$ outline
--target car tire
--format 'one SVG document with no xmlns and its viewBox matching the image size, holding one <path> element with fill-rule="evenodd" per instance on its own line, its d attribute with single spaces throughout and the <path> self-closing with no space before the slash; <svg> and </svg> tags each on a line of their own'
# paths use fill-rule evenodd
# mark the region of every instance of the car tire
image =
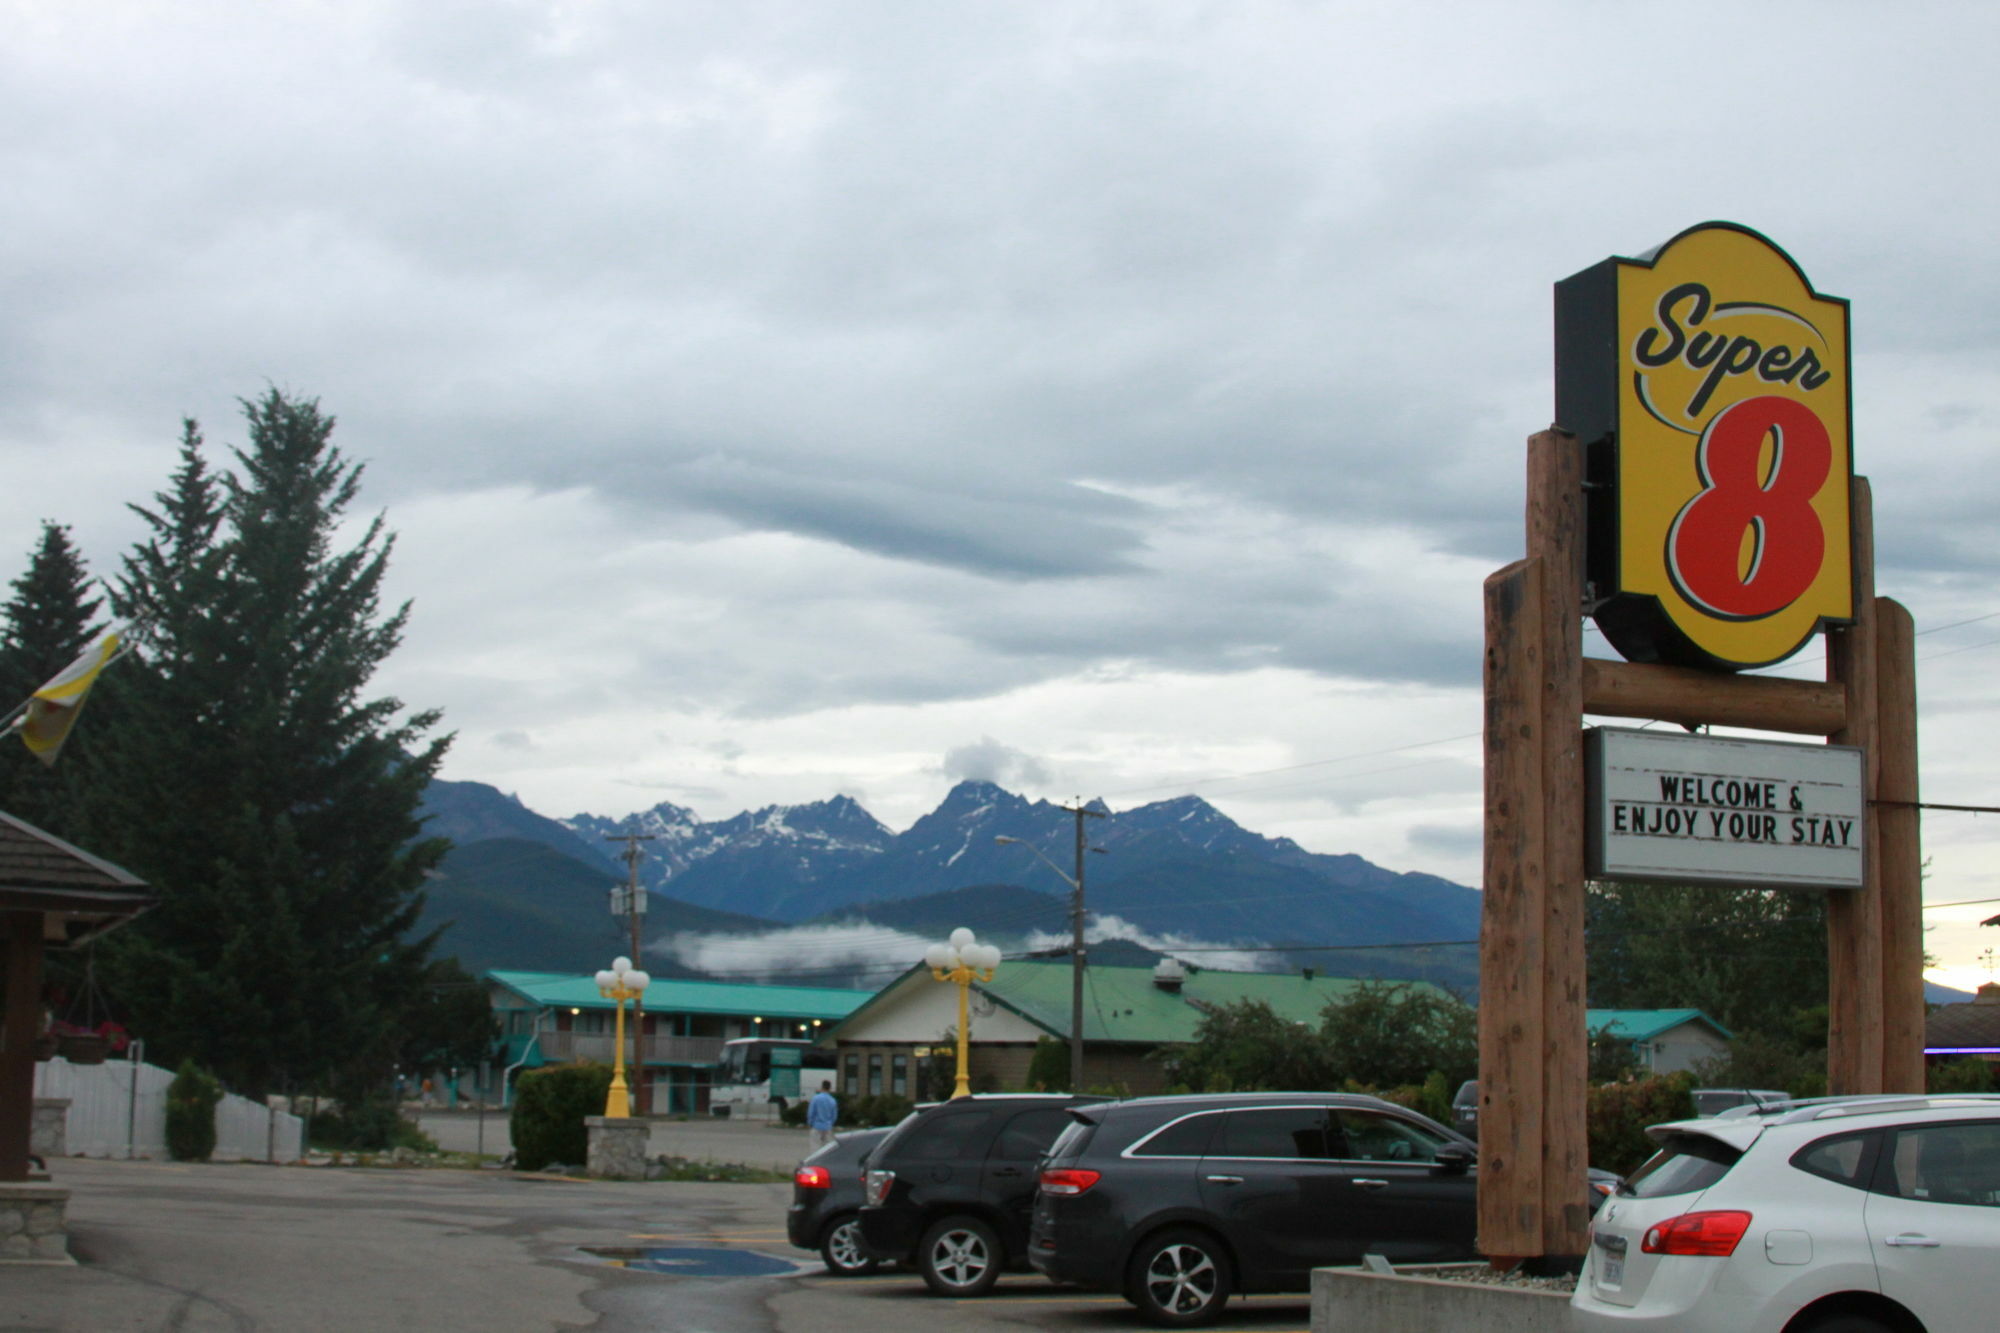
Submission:
<svg viewBox="0 0 2000 1333">
<path fill-rule="evenodd" d="M 1220 1314 L 1233 1286 L 1230 1262 L 1220 1243 L 1207 1232 L 1187 1228 L 1165 1231 L 1146 1240 L 1134 1253 L 1128 1268 L 1125 1296 L 1152 1324 L 1169 1327 L 1193 1327 L 1213 1322 Z"/>
<path fill-rule="evenodd" d="M 1851 1313 L 1841 1313 L 1807 1325 L 1804 1333 L 1898 1333 L 1897 1327 L 1866 1315 Z"/>
<path fill-rule="evenodd" d="M 962 1215 L 945 1218 L 928 1229 L 917 1249 L 917 1268 L 932 1293 L 952 1297 L 975 1297 L 985 1294 L 996 1283 L 1005 1264 L 1005 1254 L 994 1228 L 976 1217 Z"/>
<path fill-rule="evenodd" d="M 874 1272 L 879 1266 L 879 1261 L 869 1254 L 864 1243 L 857 1214 L 850 1213 L 836 1219 L 823 1233 L 819 1248 L 822 1261 L 827 1271 L 834 1276 L 858 1276 Z"/>
</svg>

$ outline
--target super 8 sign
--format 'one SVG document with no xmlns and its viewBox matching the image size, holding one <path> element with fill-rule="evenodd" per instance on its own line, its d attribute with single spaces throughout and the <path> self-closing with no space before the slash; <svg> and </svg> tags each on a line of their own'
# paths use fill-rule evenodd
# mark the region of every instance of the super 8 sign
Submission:
<svg viewBox="0 0 2000 1333">
<path fill-rule="evenodd" d="M 1788 255 L 1756 232 L 1728 223 L 1708 223 L 1682 233 L 1647 257 L 1609 259 L 1556 284 L 1557 421 L 1588 447 L 1588 578 L 1592 614 L 1611 645 L 1629 659 L 1728 670 L 1770 664 L 1791 655 L 1824 625 L 1851 620 L 1853 608 L 1849 498 L 1852 473 L 1847 302 L 1818 294 Z"/>
</svg>

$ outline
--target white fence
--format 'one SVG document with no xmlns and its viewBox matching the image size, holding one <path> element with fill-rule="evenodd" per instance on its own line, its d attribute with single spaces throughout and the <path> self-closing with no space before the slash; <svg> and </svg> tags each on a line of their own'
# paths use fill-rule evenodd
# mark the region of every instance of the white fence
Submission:
<svg viewBox="0 0 2000 1333">
<path fill-rule="evenodd" d="M 166 1157 L 166 1091 L 174 1074 L 149 1064 L 115 1060 L 96 1065 L 75 1065 L 58 1056 L 36 1065 L 34 1096 L 69 1099 L 65 1131 L 65 1151 L 69 1156 L 124 1157 Z M 233 1094 L 226 1094 L 216 1110 L 216 1159 L 295 1161 L 303 1155 L 303 1119 Z"/>
</svg>

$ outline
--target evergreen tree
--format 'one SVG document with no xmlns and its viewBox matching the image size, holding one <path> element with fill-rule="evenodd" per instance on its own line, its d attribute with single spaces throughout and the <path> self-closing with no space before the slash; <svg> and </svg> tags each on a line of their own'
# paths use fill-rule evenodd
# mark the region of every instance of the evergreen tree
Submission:
<svg viewBox="0 0 2000 1333">
<path fill-rule="evenodd" d="M 1798 1049 L 1824 1049 L 1828 982 L 1824 894 L 1720 887 L 1592 884 L 1586 897 L 1590 1005 L 1600 1008 L 1698 1008 L 1740 1037 L 1756 1033 L 1783 1040 Z"/>
<path fill-rule="evenodd" d="M 25 573 L 11 582 L 13 594 L 0 611 L 0 700 L 9 711 L 25 703 L 35 690 L 71 664 L 105 627 L 96 617 L 103 598 L 91 595 L 92 581 L 66 527 L 46 519 Z M 75 822 L 68 789 L 89 745 L 79 732 L 63 749 L 64 766 L 52 770 L 10 737 L 0 749 L 0 809 L 61 835 L 70 832 Z M 101 700 L 93 700 L 94 712 L 102 714 Z"/>
<path fill-rule="evenodd" d="M 379 515 L 351 545 L 337 545 L 340 526 L 358 491 L 363 470 L 331 444 L 333 419 L 274 390 L 244 405 L 250 434 L 230 473 L 209 472 L 196 425 L 187 422 L 172 487 L 141 513 L 151 533 L 126 559 L 113 596 L 119 613 L 145 621 L 141 659 L 120 683 L 120 727 L 103 734 L 90 822 L 93 847 L 153 882 L 162 904 L 104 942 L 100 975 L 129 1022 L 168 1060 L 192 1055 L 238 1091 L 361 1090 L 394 1066 L 406 1009 L 421 1002 L 430 938 L 408 939 L 422 906 L 422 880 L 444 855 L 444 841 L 420 839 L 418 803 L 450 740 L 430 737 L 438 712 L 405 713 L 398 699 L 366 697 L 370 678 L 403 637 L 408 605 L 383 613 L 380 597 L 393 541 Z"/>
</svg>

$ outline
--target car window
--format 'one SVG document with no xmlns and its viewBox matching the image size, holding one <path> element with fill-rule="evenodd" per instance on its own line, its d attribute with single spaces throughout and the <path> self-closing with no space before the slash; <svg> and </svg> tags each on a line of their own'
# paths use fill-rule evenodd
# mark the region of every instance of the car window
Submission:
<svg viewBox="0 0 2000 1333">
<path fill-rule="evenodd" d="M 1881 1191 L 1909 1199 L 1948 1204 L 2000 1207 L 2000 1122 L 1963 1122 L 1902 1127 L 1894 1131 L 1880 1185 Z"/>
<path fill-rule="evenodd" d="M 1089 1121 L 1072 1118 L 1048 1150 L 1047 1155 L 1052 1158 L 1071 1157 L 1082 1154 L 1096 1127 Z"/>
<path fill-rule="evenodd" d="M 1385 1161 L 1405 1160 L 1429 1163 L 1447 1140 L 1414 1123 L 1377 1112 L 1354 1110 L 1335 1111 L 1335 1121 L 1346 1143 L 1339 1155 L 1352 1160 Z"/>
<path fill-rule="evenodd" d="M 1742 1155 L 1739 1150 L 1706 1135 L 1682 1133 L 1668 1136 L 1658 1152 L 1628 1178 L 1620 1192 L 1644 1198 L 1690 1193 L 1705 1189 L 1723 1177 Z"/>
<path fill-rule="evenodd" d="M 1807 1145 L 1792 1156 L 1791 1164 L 1801 1170 L 1842 1184 L 1865 1189 L 1872 1174 L 1880 1135 L 1877 1130 L 1862 1133 L 1852 1133 L 1825 1138 Z"/>
<path fill-rule="evenodd" d="M 1324 1107 L 1235 1109 L 1224 1116 L 1217 1140 L 1210 1150 L 1210 1156 L 1283 1159 L 1324 1159 L 1335 1155 L 1329 1151 L 1328 1134 L 1331 1113 Z"/>
<path fill-rule="evenodd" d="M 919 1121 L 897 1137 L 896 1156 L 932 1159 L 955 1159 L 979 1152 L 995 1114 L 988 1108 L 929 1116 Z"/>
<path fill-rule="evenodd" d="M 989 1151 L 988 1156 L 1005 1160 L 1033 1160 L 1042 1157 L 1068 1124 L 1072 1123 L 1062 1107 L 1041 1107 L 1019 1112 L 1011 1117 Z"/>
<path fill-rule="evenodd" d="M 1189 1116 L 1166 1125 L 1133 1147 L 1131 1155 L 1153 1157 L 1199 1157 L 1208 1153 L 1210 1140 L 1217 1125 L 1224 1117 L 1213 1112 Z"/>
</svg>

